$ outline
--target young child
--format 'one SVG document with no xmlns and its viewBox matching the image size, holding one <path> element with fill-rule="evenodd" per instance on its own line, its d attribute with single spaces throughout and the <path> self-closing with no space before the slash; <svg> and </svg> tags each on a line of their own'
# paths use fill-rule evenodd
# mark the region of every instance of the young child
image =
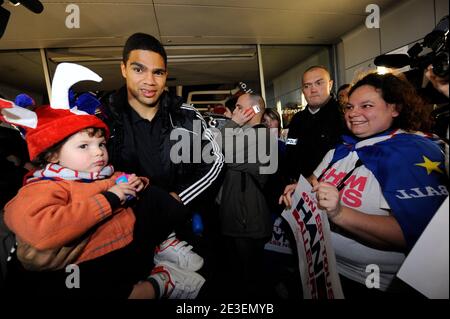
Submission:
<svg viewBox="0 0 450 319">
<path fill-rule="evenodd" d="M 56 248 L 89 238 L 87 244 L 75 263 L 79 266 L 79 289 L 69 289 L 66 281 L 69 274 L 62 270 L 51 272 L 25 272 L 16 259 L 11 261 L 8 281 L 12 289 L 24 293 L 59 296 L 156 298 L 160 297 L 179 298 L 195 298 L 204 282 L 203 277 L 191 270 L 183 269 L 159 256 L 158 263 L 150 275 L 152 243 L 145 243 L 145 211 L 151 209 L 184 210 L 184 206 L 162 190 L 149 186 L 146 178 L 128 175 L 128 181 L 117 184 L 116 179 L 123 174 L 115 171 L 108 161 L 106 143 L 109 133 L 107 126 L 95 116 L 64 109 L 55 109 L 49 106 L 36 108 L 37 124 L 35 128 L 25 128 L 25 135 L 31 159 L 39 168 L 25 178 L 24 185 L 17 194 L 5 207 L 5 222 L 20 240 L 42 250 Z M 130 198 L 139 196 L 147 199 L 137 201 L 134 211 L 127 205 Z"/>
</svg>

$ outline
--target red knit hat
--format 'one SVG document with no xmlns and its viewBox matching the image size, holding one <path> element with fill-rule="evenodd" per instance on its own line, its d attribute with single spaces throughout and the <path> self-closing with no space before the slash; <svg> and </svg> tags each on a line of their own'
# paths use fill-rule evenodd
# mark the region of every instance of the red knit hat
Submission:
<svg viewBox="0 0 450 319">
<path fill-rule="evenodd" d="M 83 129 L 90 128 L 100 128 L 105 130 L 105 138 L 109 138 L 109 130 L 106 124 L 94 115 L 75 109 L 69 109 L 68 90 L 71 85 L 81 80 L 91 80 L 99 82 L 101 79 L 98 75 L 86 68 L 75 64 L 63 63 L 56 68 L 53 84 L 52 101 L 52 105 L 41 106 L 32 111 L 19 107 L 10 101 L 0 99 L 0 120 L 22 127 L 25 131 L 25 139 L 27 143 L 30 159 L 33 160 L 40 154 L 59 142 Z"/>
<path fill-rule="evenodd" d="M 35 112 L 38 118 L 38 123 L 36 129 L 24 127 L 26 132 L 25 137 L 28 147 L 29 155 L 31 160 L 35 159 L 40 154 L 59 142 L 83 129 L 90 128 L 100 128 L 105 130 L 105 137 L 109 138 L 109 130 L 106 124 L 94 115 L 84 114 L 82 115 L 73 113 L 69 110 L 61 109 L 54 109 L 47 105 L 36 108 Z"/>
</svg>

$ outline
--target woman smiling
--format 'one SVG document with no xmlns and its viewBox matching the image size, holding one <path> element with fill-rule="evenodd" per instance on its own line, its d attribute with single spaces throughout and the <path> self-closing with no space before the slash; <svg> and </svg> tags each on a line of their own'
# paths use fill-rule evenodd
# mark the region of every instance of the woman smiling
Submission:
<svg viewBox="0 0 450 319">
<path fill-rule="evenodd" d="M 437 142 L 419 131 L 428 128 L 429 113 L 425 110 L 424 105 L 409 83 L 391 74 L 369 74 L 354 85 L 349 92 L 349 101 L 344 108 L 346 125 L 353 135 L 343 136 L 344 142 L 328 153 L 309 179 L 316 194 L 319 207 L 326 211 L 332 227 L 332 243 L 335 250 L 338 269 L 344 289 L 344 294 L 361 296 L 369 292 L 365 285 L 368 274 L 366 270 L 368 266 L 376 265 L 380 271 L 379 290 L 384 291 L 388 290 L 393 291 L 392 282 L 407 253 L 417 240 L 434 214 L 448 194 L 444 169 L 444 156 Z M 290 206 L 292 193 L 296 185 L 288 185 L 280 200 Z"/>
</svg>

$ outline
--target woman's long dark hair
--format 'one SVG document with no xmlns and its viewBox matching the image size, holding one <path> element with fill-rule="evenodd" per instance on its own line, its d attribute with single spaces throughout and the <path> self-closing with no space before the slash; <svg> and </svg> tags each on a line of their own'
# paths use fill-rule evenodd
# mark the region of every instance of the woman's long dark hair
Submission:
<svg viewBox="0 0 450 319">
<path fill-rule="evenodd" d="M 275 109 L 271 108 L 266 108 L 264 112 L 264 116 L 265 115 L 269 116 L 272 120 L 274 120 L 278 121 L 278 131 L 282 130 L 281 129 L 281 119 L 279 114 Z"/>
</svg>

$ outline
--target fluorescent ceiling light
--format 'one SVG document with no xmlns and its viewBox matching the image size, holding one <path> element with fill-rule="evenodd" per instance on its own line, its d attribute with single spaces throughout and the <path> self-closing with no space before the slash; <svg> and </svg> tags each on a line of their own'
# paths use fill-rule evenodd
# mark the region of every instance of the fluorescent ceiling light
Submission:
<svg viewBox="0 0 450 319">
<path fill-rule="evenodd" d="M 225 56 L 217 55 L 219 56 L 215 56 L 193 57 L 189 57 L 187 56 L 183 58 L 177 56 L 173 57 L 168 56 L 168 63 L 172 63 L 170 64 L 177 63 L 182 63 L 203 62 L 217 62 L 238 61 L 246 61 L 253 60 L 256 58 L 253 56 Z"/>
<path fill-rule="evenodd" d="M 57 63 L 69 62 L 70 63 L 93 62 L 114 62 L 121 61 L 123 57 L 104 57 L 82 56 L 54 56 L 56 57 L 51 57 L 49 58 L 52 62 Z"/>
<path fill-rule="evenodd" d="M 256 58 L 256 53 L 244 53 L 242 54 L 218 54 L 184 55 L 168 55 L 168 63 L 179 63 L 202 62 L 215 62 L 238 61 L 245 61 L 252 60 Z M 122 61 L 122 57 L 120 56 L 105 57 L 83 56 L 77 55 L 79 56 L 58 56 L 50 57 L 50 60 L 55 63 L 72 62 L 72 63 L 93 62 L 118 62 Z"/>
</svg>

